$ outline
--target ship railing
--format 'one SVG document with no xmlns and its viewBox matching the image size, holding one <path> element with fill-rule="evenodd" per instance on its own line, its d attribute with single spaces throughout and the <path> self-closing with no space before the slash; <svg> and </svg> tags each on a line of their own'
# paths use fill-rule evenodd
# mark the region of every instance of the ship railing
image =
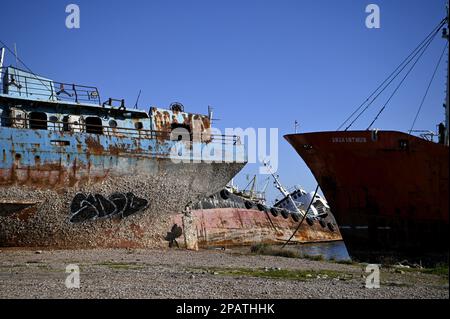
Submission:
<svg viewBox="0 0 450 319">
<path fill-rule="evenodd" d="M 290 187 L 286 190 L 291 194 L 297 191 L 302 191 L 306 193 L 306 192 L 302 187 L 298 185 L 295 185 Z"/>
<path fill-rule="evenodd" d="M 58 101 L 94 104 L 101 105 L 99 92 L 96 87 L 80 85 L 79 84 L 59 82 L 42 78 L 38 76 L 31 76 L 20 74 L 25 73 L 18 69 L 12 68 L 12 72 L 8 73 L 8 67 L 2 67 L 0 70 L 0 77 L 2 84 L 0 87 L 0 93 L 25 98 L 33 98 L 41 100 Z"/>
<path fill-rule="evenodd" d="M 11 127 L 19 129 L 36 129 L 72 133 L 88 133 L 123 138 L 154 139 L 158 139 L 170 141 L 176 141 L 179 135 L 172 136 L 171 131 L 167 131 L 143 129 L 120 127 L 116 127 L 75 122 L 53 121 L 51 120 L 35 119 L 19 117 L 7 117 L 3 116 L 1 119 L 1 126 Z M 220 143 L 226 145 L 241 145 L 241 140 L 239 136 L 211 134 L 206 132 L 200 134 L 198 142 L 209 143 Z M 194 144 L 197 141 L 186 141 L 186 143 Z"/>
<path fill-rule="evenodd" d="M 423 139 L 427 140 L 428 141 L 434 142 L 434 137 L 438 136 L 440 135 L 432 131 L 428 130 L 413 130 L 410 132 L 414 133 L 419 134 L 419 136 Z"/>
</svg>

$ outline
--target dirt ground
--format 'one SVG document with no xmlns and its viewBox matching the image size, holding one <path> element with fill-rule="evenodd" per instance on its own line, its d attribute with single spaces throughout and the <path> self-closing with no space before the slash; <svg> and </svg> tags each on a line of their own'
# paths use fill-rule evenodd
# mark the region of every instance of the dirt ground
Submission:
<svg viewBox="0 0 450 319">
<path fill-rule="evenodd" d="M 256 298 L 408 298 L 449 298 L 448 274 L 433 274 L 417 269 L 381 267 L 380 280 L 380 288 L 370 289 L 365 287 L 367 273 L 364 264 L 344 264 L 328 261 L 318 261 L 306 259 L 245 254 L 240 250 L 204 250 L 196 252 L 176 249 L 156 250 L 105 249 L 83 250 L 54 250 L 0 249 L 0 298 Z M 66 267 L 71 264 L 80 268 L 79 279 L 80 287 L 70 289 L 66 287 Z"/>
</svg>

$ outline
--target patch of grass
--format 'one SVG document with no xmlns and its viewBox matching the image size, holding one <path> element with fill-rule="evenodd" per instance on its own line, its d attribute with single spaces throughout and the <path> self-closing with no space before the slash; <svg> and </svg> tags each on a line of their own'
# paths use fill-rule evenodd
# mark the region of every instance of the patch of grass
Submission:
<svg viewBox="0 0 450 319">
<path fill-rule="evenodd" d="M 265 255 L 282 257 L 291 258 L 299 258 L 300 256 L 299 252 L 289 249 L 284 249 L 280 247 L 268 246 L 270 245 L 264 244 L 258 244 L 251 246 L 251 253 L 259 255 Z"/>
<path fill-rule="evenodd" d="M 395 287 L 410 287 L 411 285 L 412 284 L 408 284 L 400 282 L 394 282 L 386 281 L 388 282 L 383 282 L 380 284 L 384 286 Z"/>
<path fill-rule="evenodd" d="M 357 263 L 351 260 L 336 260 L 333 262 L 340 264 L 349 265 L 353 265 L 357 264 Z"/>
<path fill-rule="evenodd" d="M 440 276 L 447 279 L 448 281 L 449 275 L 449 266 L 446 264 L 439 264 L 431 268 L 416 268 L 412 267 L 408 268 L 409 267 L 387 266 L 383 266 L 384 268 L 400 273 L 400 272 L 409 273 L 418 273 L 435 275 Z"/>
<path fill-rule="evenodd" d="M 302 270 L 268 269 L 258 268 L 254 269 L 248 268 L 209 268 L 206 270 L 210 273 L 213 273 L 217 275 L 236 276 L 244 276 L 260 278 L 276 279 L 297 280 L 303 281 L 307 280 L 316 279 L 331 279 L 338 278 L 342 280 L 347 280 L 353 278 L 353 275 L 345 273 L 328 270 L 314 271 L 316 270 Z"/>
<path fill-rule="evenodd" d="M 10 265 L 2 264 L 4 265 L 0 265 L 0 268 L 15 268 L 26 267 L 26 264 L 14 264 Z"/>
<path fill-rule="evenodd" d="M 299 250 L 295 249 L 287 248 L 283 248 L 280 246 L 273 246 L 266 244 L 259 243 L 261 244 L 256 244 L 251 246 L 250 250 L 252 254 L 274 256 L 290 258 L 302 258 L 315 261 L 325 261 L 325 257 L 321 255 L 317 255 L 301 254 Z M 338 261 L 330 260 L 330 261 L 339 263 L 348 264 L 353 264 L 353 261 Z"/>
<path fill-rule="evenodd" d="M 38 264 L 37 266 L 38 268 L 47 270 L 50 269 L 50 266 L 46 264 Z"/>
<path fill-rule="evenodd" d="M 427 274 L 440 275 L 438 276 L 444 277 L 448 279 L 449 275 L 449 267 L 450 266 L 441 264 L 431 268 L 419 269 L 420 272 Z"/>
<path fill-rule="evenodd" d="M 136 270 L 144 268 L 144 266 L 136 263 L 123 263 L 107 261 L 108 262 L 104 262 L 95 264 L 95 265 L 100 266 L 106 266 L 113 269 L 120 270 Z"/>
<path fill-rule="evenodd" d="M 324 261 L 324 257 L 321 255 L 311 255 L 305 254 L 301 257 L 309 260 L 318 261 Z"/>
</svg>

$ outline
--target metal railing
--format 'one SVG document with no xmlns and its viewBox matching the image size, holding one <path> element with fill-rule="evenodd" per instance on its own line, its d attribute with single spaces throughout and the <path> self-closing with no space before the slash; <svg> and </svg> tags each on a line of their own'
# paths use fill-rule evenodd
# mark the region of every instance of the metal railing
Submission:
<svg viewBox="0 0 450 319">
<path fill-rule="evenodd" d="M 15 96 L 33 98 L 33 97 L 44 100 L 94 104 L 101 105 L 99 90 L 95 87 L 87 86 L 70 83 L 56 82 L 56 81 L 44 79 L 38 76 L 34 76 L 27 72 L 14 68 L 2 67 L 0 70 L 0 77 L 2 84 L 0 87 L 0 93 Z M 21 74 L 23 73 L 32 75 L 30 76 Z M 8 69 L 14 72 L 8 72 Z"/>
<path fill-rule="evenodd" d="M 2 126 L 20 129 L 41 129 L 45 130 L 72 133 L 86 133 L 110 136 L 119 137 L 137 138 L 142 139 L 158 139 L 172 141 L 177 141 L 179 134 L 175 133 L 172 137 L 172 131 L 165 131 L 119 127 L 114 127 L 103 125 L 98 125 L 86 123 L 74 122 L 55 121 L 29 118 L 15 117 L 2 117 L 1 120 Z M 190 143 L 196 142 L 211 143 L 209 142 L 220 143 L 228 145 L 241 145 L 241 141 L 239 136 L 235 136 L 201 133 L 198 140 L 190 141 Z"/>
<path fill-rule="evenodd" d="M 434 142 L 434 137 L 438 137 L 440 135 L 435 132 L 428 130 L 413 130 L 410 132 L 414 133 L 419 134 L 419 137 L 428 141 Z"/>
</svg>

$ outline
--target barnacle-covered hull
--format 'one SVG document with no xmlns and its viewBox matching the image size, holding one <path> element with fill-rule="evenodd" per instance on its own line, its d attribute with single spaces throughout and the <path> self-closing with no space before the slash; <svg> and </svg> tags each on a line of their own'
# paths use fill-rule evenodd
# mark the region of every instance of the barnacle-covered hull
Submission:
<svg viewBox="0 0 450 319">
<path fill-rule="evenodd" d="M 94 180 L 86 180 L 82 185 L 63 188 L 49 188 L 18 184 L 0 187 L 0 246 L 22 246 L 74 248 L 95 247 L 152 247 L 165 245 L 164 236 L 170 221 L 170 213 L 182 210 L 189 201 L 194 202 L 220 189 L 243 167 L 243 163 L 172 163 L 170 159 L 137 161 L 138 169 L 130 170 L 130 174 L 116 175 L 111 174 Z M 148 169 L 141 168 L 148 165 Z"/>
</svg>

